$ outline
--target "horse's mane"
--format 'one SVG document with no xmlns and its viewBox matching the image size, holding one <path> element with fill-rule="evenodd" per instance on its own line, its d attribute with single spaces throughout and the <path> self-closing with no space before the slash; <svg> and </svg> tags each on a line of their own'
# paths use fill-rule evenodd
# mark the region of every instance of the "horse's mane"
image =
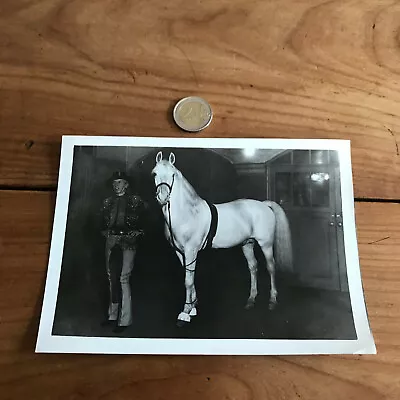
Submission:
<svg viewBox="0 0 400 400">
<path fill-rule="evenodd" d="M 189 196 L 192 203 L 194 204 L 199 203 L 197 202 L 201 200 L 201 198 L 190 183 L 184 176 L 181 171 L 174 166 L 173 167 L 175 170 L 175 174 L 180 178 L 186 191 Z"/>
</svg>

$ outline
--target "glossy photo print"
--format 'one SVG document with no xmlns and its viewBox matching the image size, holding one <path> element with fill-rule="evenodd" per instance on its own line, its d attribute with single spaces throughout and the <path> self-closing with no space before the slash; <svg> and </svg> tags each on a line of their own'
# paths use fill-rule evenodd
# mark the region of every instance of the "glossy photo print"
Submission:
<svg viewBox="0 0 400 400">
<path fill-rule="evenodd" d="M 66 136 L 63 140 L 55 218 L 44 301 L 37 345 L 37 352 L 113 353 L 132 354 L 297 354 L 374 353 L 375 348 L 366 313 L 358 259 L 349 142 L 332 140 L 232 139 L 186 139 L 95 137 Z"/>
</svg>

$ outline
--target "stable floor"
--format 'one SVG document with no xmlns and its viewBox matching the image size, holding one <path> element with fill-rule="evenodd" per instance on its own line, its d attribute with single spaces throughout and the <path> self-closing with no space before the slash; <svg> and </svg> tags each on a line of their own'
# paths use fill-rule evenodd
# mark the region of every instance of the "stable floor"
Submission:
<svg viewBox="0 0 400 400">
<path fill-rule="evenodd" d="M 269 277 L 262 263 L 259 266 L 259 293 L 254 309 L 244 310 L 249 289 L 249 274 L 240 249 L 220 250 L 212 250 L 199 256 L 196 277 L 196 285 L 198 297 L 198 316 L 194 318 L 190 324 L 180 328 L 176 327 L 176 317 L 182 309 L 184 301 L 184 275 L 174 253 L 167 248 L 159 248 L 157 252 L 143 246 L 137 257 L 131 281 L 132 287 L 133 325 L 118 335 L 112 332 L 112 327 L 101 327 L 107 308 L 107 282 L 104 267 L 99 256 L 99 261 L 92 261 L 92 265 L 81 265 L 76 269 L 84 272 L 76 276 L 73 285 L 61 282 L 53 332 L 60 335 L 182 338 L 251 338 L 264 339 L 271 338 L 294 339 L 356 339 L 349 297 L 348 293 L 290 286 L 282 280 L 278 280 L 278 306 L 272 311 L 268 310 Z M 120 260 L 120 252 L 116 251 L 112 259 L 117 265 Z"/>
</svg>

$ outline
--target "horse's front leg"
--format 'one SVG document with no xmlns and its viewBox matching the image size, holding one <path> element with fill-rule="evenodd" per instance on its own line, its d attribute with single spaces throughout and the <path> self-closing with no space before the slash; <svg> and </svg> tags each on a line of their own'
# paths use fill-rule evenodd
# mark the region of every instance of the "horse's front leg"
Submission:
<svg viewBox="0 0 400 400">
<path fill-rule="evenodd" d="M 197 311 L 196 307 L 197 299 L 195 287 L 194 283 L 196 264 L 198 250 L 186 250 L 184 255 L 177 253 L 182 265 L 185 269 L 185 278 L 186 298 L 184 307 L 182 312 L 178 316 L 178 326 L 182 326 L 186 322 L 190 322 L 192 317 L 197 316 Z"/>
</svg>

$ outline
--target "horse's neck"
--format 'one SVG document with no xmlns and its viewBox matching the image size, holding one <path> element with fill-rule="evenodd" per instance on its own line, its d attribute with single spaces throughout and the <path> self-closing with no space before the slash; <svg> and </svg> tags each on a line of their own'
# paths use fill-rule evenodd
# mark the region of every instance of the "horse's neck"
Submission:
<svg viewBox="0 0 400 400">
<path fill-rule="evenodd" d="M 189 217 L 193 214 L 196 208 L 200 205 L 203 200 L 201 198 L 196 192 L 189 182 L 184 178 L 182 174 L 178 173 L 171 195 L 171 209 L 178 213 L 181 219 Z"/>
</svg>

